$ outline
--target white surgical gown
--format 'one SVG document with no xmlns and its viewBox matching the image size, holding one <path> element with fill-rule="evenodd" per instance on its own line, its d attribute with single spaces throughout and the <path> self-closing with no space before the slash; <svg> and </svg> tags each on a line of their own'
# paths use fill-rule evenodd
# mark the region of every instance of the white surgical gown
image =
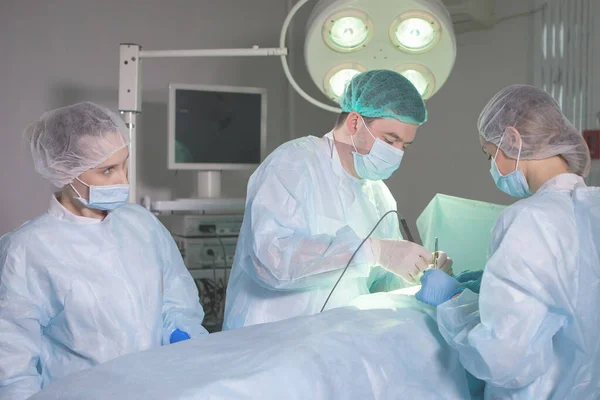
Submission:
<svg viewBox="0 0 600 400">
<path fill-rule="evenodd" d="M 385 212 L 396 209 L 396 203 L 384 182 L 355 179 L 343 169 L 330 132 L 322 138 L 310 136 L 297 139 L 284 144 L 274 151 L 261 165 L 249 180 L 245 215 L 236 250 L 235 259 L 227 289 L 224 330 L 318 313 L 337 279 L 354 252 Z M 400 279 L 379 267 L 372 268 L 374 256 L 370 247 L 366 244 L 357 254 L 328 303 L 327 308 L 343 306 L 356 297 L 374 291 L 382 291 L 402 287 Z M 401 240 L 397 216 L 391 213 L 380 224 L 373 237 Z"/>
<path fill-rule="evenodd" d="M 587 188 L 581 177 L 573 174 L 562 174 L 548 181 L 536 194 L 509 207 L 501 214 L 493 230 L 488 263 L 485 270 L 479 296 L 466 289 L 462 294 L 438 307 L 438 324 L 441 332 L 450 345 L 458 350 L 461 362 L 472 374 L 486 382 L 485 399 L 596 399 L 600 397 L 600 287 L 600 188 Z"/>
<path fill-rule="evenodd" d="M 25 399 L 54 380 L 125 354 L 144 350 L 169 343 L 169 336 L 176 329 L 187 331 L 193 338 L 207 332 L 201 325 L 204 314 L 198 300 L 197 289 L 170 234 L 151 213 L 139 206 L 128 204 L 110 213 L 103 221 L 75 216 L 67 210 L 53 197 L 48 213 L 31 221 L 0 239 L 0 399 Z"/>
</svg>

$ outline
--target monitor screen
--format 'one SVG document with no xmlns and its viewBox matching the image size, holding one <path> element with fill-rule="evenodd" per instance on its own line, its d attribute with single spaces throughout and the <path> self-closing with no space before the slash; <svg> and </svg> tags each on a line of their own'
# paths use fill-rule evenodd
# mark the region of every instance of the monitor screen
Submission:
<svg viewBox="0 0 600 400">
<path fill-rule="evenodd" d="M 247 166 L 260 164 L 264 145 L 265 117 L 265 90 L 254 88 L 221 88 L 201 86 L 193 87 L 186 85 L 171 85 L 170 96 L 170 152 L 170 167 L 176 169 L 242 169 Z"/>
</svg>

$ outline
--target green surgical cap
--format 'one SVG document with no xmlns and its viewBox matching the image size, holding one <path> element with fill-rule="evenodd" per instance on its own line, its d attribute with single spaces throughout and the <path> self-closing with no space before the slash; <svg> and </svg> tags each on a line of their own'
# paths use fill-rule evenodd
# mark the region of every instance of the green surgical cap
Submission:
<svg viewBox="0 0 600 400">
<path fill-rule="evenodd" d="M 377 118 L 395 119 L 405 123 L 420 125 L 427 121 L 427 111 L 422 97 L 412 83 L 405 76 L 390 70 L 373 70 L 357 74 L 347 85 L 344 93 L 340 100 L 340 105 L 343 112 L 356 112 L 364 117 Z"/>
</svg>

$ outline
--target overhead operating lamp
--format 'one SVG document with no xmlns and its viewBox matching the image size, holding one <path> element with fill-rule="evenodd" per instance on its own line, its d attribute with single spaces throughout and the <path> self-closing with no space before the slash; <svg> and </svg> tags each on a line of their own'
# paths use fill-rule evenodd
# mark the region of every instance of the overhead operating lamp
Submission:
<svg viewBox="0 0 600 400">
<path fill-rule="evenodd" d="M 305 61 L 312 79 L 322 92 L 335 102 L 343 91 L 346 83 L 357 73 L 373 69 L 387 69 L 394 70 L 406 76 L 426 100 L 434 95 L 445 82 L 453 67 L 456 54 L 456 44 L 450 15 L 440 1 L 432 0 L 379 1 L 369 0 L 322 0 L 314 9 L 308 21 L 305 45 Z"/>
<path fill-rule="evenodd" d="M 305 45 L 305 61 L 312 80 L 325 96 L 336 103 L 347 83 L 353 76 L 361 72 L 374 69 L 388 69 L 397 71 L 407 77 L 419 91 L 424 99 L 428 99 L 440 89 L 447 79 L 454 64 L 456 53 L 456 44 L 450 15 L 440 0 L 319 0 L 315 6 L 308 21 Z M 119 107 L 130 129 L 131 143 L 129 173 L 131 185 L 131 199 L 136 202 L 136 119 L 141 110 L 141 60 L 152 58 L 268 56 L 280 56 L 283 70 L 290 84 L 299 95 L 317 107 L 336 113 L 341 111 L 338 107 L 316 99 L 305 92 L 294 79 L 288 66 L 286 42 L 287 31 L 293 18 L 301 7 L 312 0 L 299 0 L 292 8 L 284 20 L 277 48 L 221 49 L 175 50 L 150 51 L 142 49 L 142 45 L 126 43 L 120 46 Z"/>
</svg>

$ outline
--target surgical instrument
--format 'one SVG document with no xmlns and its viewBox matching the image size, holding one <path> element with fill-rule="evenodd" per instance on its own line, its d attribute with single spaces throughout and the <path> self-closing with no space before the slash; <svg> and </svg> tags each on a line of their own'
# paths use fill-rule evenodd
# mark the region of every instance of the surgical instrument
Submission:
<svg viewBox="0 0 600 400">
<path fill-rule="evenodd" d="M 439 250 L 438 243 L 438 237 L 435 237 L 434 254 L 434 267 L 438 268 L 437 267 L 437 263 L 439 255 L 438 250 Z"/>
</svg>

